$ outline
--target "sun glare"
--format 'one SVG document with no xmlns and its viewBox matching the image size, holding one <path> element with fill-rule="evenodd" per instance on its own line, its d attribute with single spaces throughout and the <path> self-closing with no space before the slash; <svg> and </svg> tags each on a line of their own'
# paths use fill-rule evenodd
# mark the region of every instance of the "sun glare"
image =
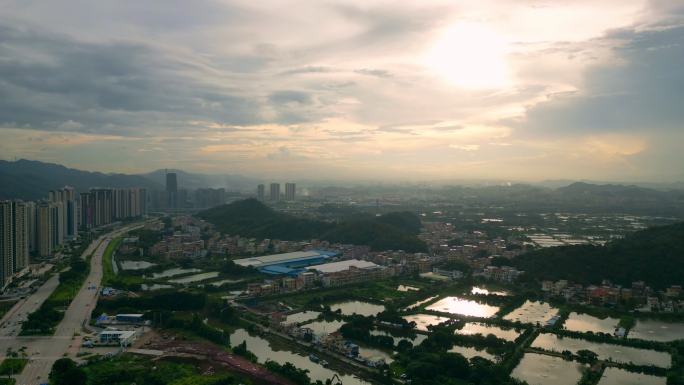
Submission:
<svg viewBox="0 0 684 385">
<path fill-rule="evenodd" d="M 491 29 L 481 24 L 459 23 L 447 29 L 428 51 L 425 57 L 425 63 L 428 68 L 450 83 L 456 86 L 469 89 L 489 89 L 502 88 L 510 84 L 510 75 L 506 55 L 508 51 L 508 46 L 504 38 Z"/>
</svg>

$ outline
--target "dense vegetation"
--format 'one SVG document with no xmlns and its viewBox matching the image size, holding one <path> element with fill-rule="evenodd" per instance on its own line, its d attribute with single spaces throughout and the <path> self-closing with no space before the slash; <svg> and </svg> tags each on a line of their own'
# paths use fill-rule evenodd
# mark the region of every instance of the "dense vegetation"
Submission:
<svg viewBox="0 0 684 385">
<path fill-rule="evenodd" d="M 347 319 L 347 322 L 341 326 L 340 331 L 344 338 L 362 342 L 371 346 L 392 350 L 394 346 L 394 340 L 392 337 L 383 335 L 373 335 L 369 332 L 373 329 L 374 323 L 374 317 L 366 317 L 359 315 L 353 315 Z"/>
<path fill-rule="evenodd" d="M 578 245 L 544 249 L 519 256 L 515 260 L 515 265 L 525 271 L 532 279 L 566 279 L 584 284 L 599 283 L 603 279 L 608 279 L 616 283 L 630 286 L 631 282 L 642 280 L 656 288 L 662 288 L 673 284 L 684 285 L 684 223 L 651 228 L 633 233 L 622 239 L 610 242 L 604 246 Z"/>
<path fill-rule="evenodd" d="M 223 233 L 248 237 L 265 238 L 275 238 L 291 240 L 309 239 L 333 227 L 330 223 L 295 217 L 287 214 L 277 212 L 254 199 L 248 199 L 206 210 L 199 213 L 200 217 L 216 225 Z"/>
<path fill-rule="evenodd" d="M 270 371 L 274 373 L 278 374 L 288 379 L 298 385 L 308 385 L 312 383 L 308 375 L 308 370 L 304 369 L 300 369 L 288 362 L 283 365 L 281 365 L 274 361 L 267 360 L 265 364 L 266 368 Z"/>
<path fill-rule="evenodd" d="M 452 328 L 434 327 L 429 337 L 418 346 L 400 353 L 392 366 L 401 368 L 412 383 L 424 385 L 472 384 L 483 385 L 492 385 L 519 384 L 516 380 L 510 378 L 505 369 L 500 365 L 495 364 L 490 361 L 476 357 L 469 361 L 460 354 L 447 351 L 453 346 L 455 337 Z"/>
<path fill-rule="evenodd" d="M 416 236 L 421 227 L 420 220 L 415 214 L 406 212 L 390 213 L 376 217 L 365 215 L 355 219 L 335 223 L 299 217 L 277 212 L 254 199 L 248 199 L 202 211 L 198 215 L 202 218 L 216 225 L 223 233 L 258 238 L 274 238 L 288 240 L 322 239 L 334 242 L 368 245 L 374 250 L 400 249 L 413 252 L 426 251 L 426 245 Z"/>
<path fill-rule="evenodd" d="M 0 365 L 0 375 L 7 376 L 15 375 L 21 373 L 28 362 L 28 359 L 22 357 L 22 358 L 13 357 L 13 358 L 7 357 Z"/>
<path fill-rule="evenodd" d="M 106 287 L 109 286 L 115 286 L 120 287 L 115 282 L 117 277 L 113 269 L 113 260 L 114 254 L 122 240 L 122 238 L 116 238 L 110 242 L 104 252 L 102 259 L 103 271 L 102 286 Z"/>
<path fill-rule="evenodd" d="M 120 296 L 112 299 L 103 299 L 99 301 L 95 312 L 117 311 L 122 312 L 126 309 L 131 309 L 136 311 L 159 311 L 163 310 L 174 311 L 190 311 L 203 309 L 207 301 L 207 297 L 205 294 L 182 291 L 175 291 L 173 292 L 166 292 L 147 294 L 135 297 Z"/>
<path fill-rule="evenodd" d="M 56 361 L 50 374 L 50 384 L 55 385 L 122 385 L 137 384 L 144 385 L 148 384 L 161 385 L 226 385 L 246 383 L 244 379 L 240 379 L 230 374 L 202 374 L 197 367 L 189 364 L 160 361 L 153 361 L 148 359 L 130 355 L 124 355 L 117 358 L 92 363 L 84 367 L 77 366 L 75 362 L 68 358 L 63 358 Z"/>
</svg>

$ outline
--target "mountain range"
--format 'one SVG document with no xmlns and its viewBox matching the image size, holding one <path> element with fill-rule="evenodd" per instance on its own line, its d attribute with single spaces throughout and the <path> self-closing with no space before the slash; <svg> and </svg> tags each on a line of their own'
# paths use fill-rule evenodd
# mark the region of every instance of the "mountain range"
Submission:
<svg viewBox="0 0 684 385">
<path fill-rule="evenodd" d="M 657 189 L 633 185 L 609 184 L 598 184 L 568 181 L 568 184 L 553 188 L 537 184 L 490 185 L 486 186 L 448 185 L 430 187 L 417 185 L 361 185 L 353 187 L 332 186 L 328 187 L 307 185 L 319 195 L 351 195 L 369 197 L 400 193 L 425 200 L 440 201 L 444 199 L 455 203 L 510 207 L 521 210 L 542 211 L 554 210 L 569 211 L 615 212 L 651 215 L 684 216 L 684 189 L 676 189 L 677 184 L 671 184 L 669 189 Z M 22 159 L 15 161 L 0 161 L 0 199 L 16 199 L 33 200 L 46 197 L 49 190 L 69 185 L 82 192 L 92 187 L 141 187 L 153 190 L 164 190 L 166 171 L 178 173 L 178 187 L 190 189 L 209 187 L 222 187 L 235 192 L 253 192 L 261 180 L 233 174 L 205 174 L 173 169 L 153 171 L 145 174 L 100 173 L 73 169 L 57 164 Z"/>
<path fill-rule="evenodd" d="M 165 174 L 167 170 L 158 170 L 145 174 L 130 174 L 93 172 L 74 169 L 57 164 L 21 159 L 14 161 L 8 161 L 0 160 L 0 199 L 12 199 L 35 200 L 47 197 L 48 191 L 70 185 L 80 192 L 85 191 L 93 187 L 108 187 L 115 188 L 138 187 L 146 188 L 150 190 L 163 190 L 165 185 Z M 258 180 L 234 175 L 214 175 L 195 173 L 190 173 L 179 170 L 168 170 L 168 172 L 176 172 L 178 176 L 179 187 L 191 189 L 210 187 L 223 187 L 231 191 L 252 191 Z"/>
<path fill-rule="evenodd" d="M 71 169 L 61 165 L 21 159 L 13 162 L 0 160 L 0 199 L 15 199 L 34 200 L 46 198 L 49 190 L 61 188 L 67 185 L 74 187 L 79 192 L 86 191 L 92 187 L 115 187 L 119 188 L 132 187 L 141 187 L 151 189 L 162 189 L 163 185 L 156 183 L 151 179 L 140 175 L 114 174 L 108 174 Z"/>
</svg>

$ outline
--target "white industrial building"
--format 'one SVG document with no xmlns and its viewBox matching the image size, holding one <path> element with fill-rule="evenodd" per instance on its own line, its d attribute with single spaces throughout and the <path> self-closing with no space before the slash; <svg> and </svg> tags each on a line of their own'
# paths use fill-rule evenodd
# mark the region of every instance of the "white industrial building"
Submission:
<svg viewBox="0 0 684 385">
<path fill-rule="evenodd" d="M 112 328 L 107 328 L 99 333 L 97 337 L 97 345 L 106 345 L 125 346 L 129 346 L 135 341 L 136 337 L 136 331 L 132 330 L 120 330 Z"/>
<path fill-rule="evenodd" d="M 372 262 L 362 260 L 354 259 L 349 259 L 351 260 L 346 260 L 335 262 L 312 266 L 307 269 L 311 270 L 316 271 L 321 274 L 327 274 L 340 272 L 349 270 L 351 268 L 362 269 L 366 270 L 371 269 L 377 269 L 382 267 Z"/>
</svg>

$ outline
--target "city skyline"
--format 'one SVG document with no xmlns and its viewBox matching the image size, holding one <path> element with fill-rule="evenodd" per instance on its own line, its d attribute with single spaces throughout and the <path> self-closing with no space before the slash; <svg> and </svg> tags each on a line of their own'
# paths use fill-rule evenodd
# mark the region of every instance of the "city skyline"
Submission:
<svg viewBox="0 0 684 385">
<path fill-rule="evenodd" d="M 89 4 L 7 2 L 0 17 L 1 58 L 0 73 L 0 152 L 4 159 L 29 158 L 92 171 L 138 173 L 169 167 L 197 172 L 238 174 L 270 179 L 409 181 L 475 179 L 530 181 L 552 179 L 661 182 L 684 179 L 683 157 L 678 148 L 684 137 L 680 96 L 684 73 L 681 41 L 684 36 L 684 5 L 666 1 L 532 2 L 495 0 L 473 3 L 433 2 L 311 2 L 293 7 L 291 3 L 203 2 L 198 4 L 105 2 Z"/>
</svg>

